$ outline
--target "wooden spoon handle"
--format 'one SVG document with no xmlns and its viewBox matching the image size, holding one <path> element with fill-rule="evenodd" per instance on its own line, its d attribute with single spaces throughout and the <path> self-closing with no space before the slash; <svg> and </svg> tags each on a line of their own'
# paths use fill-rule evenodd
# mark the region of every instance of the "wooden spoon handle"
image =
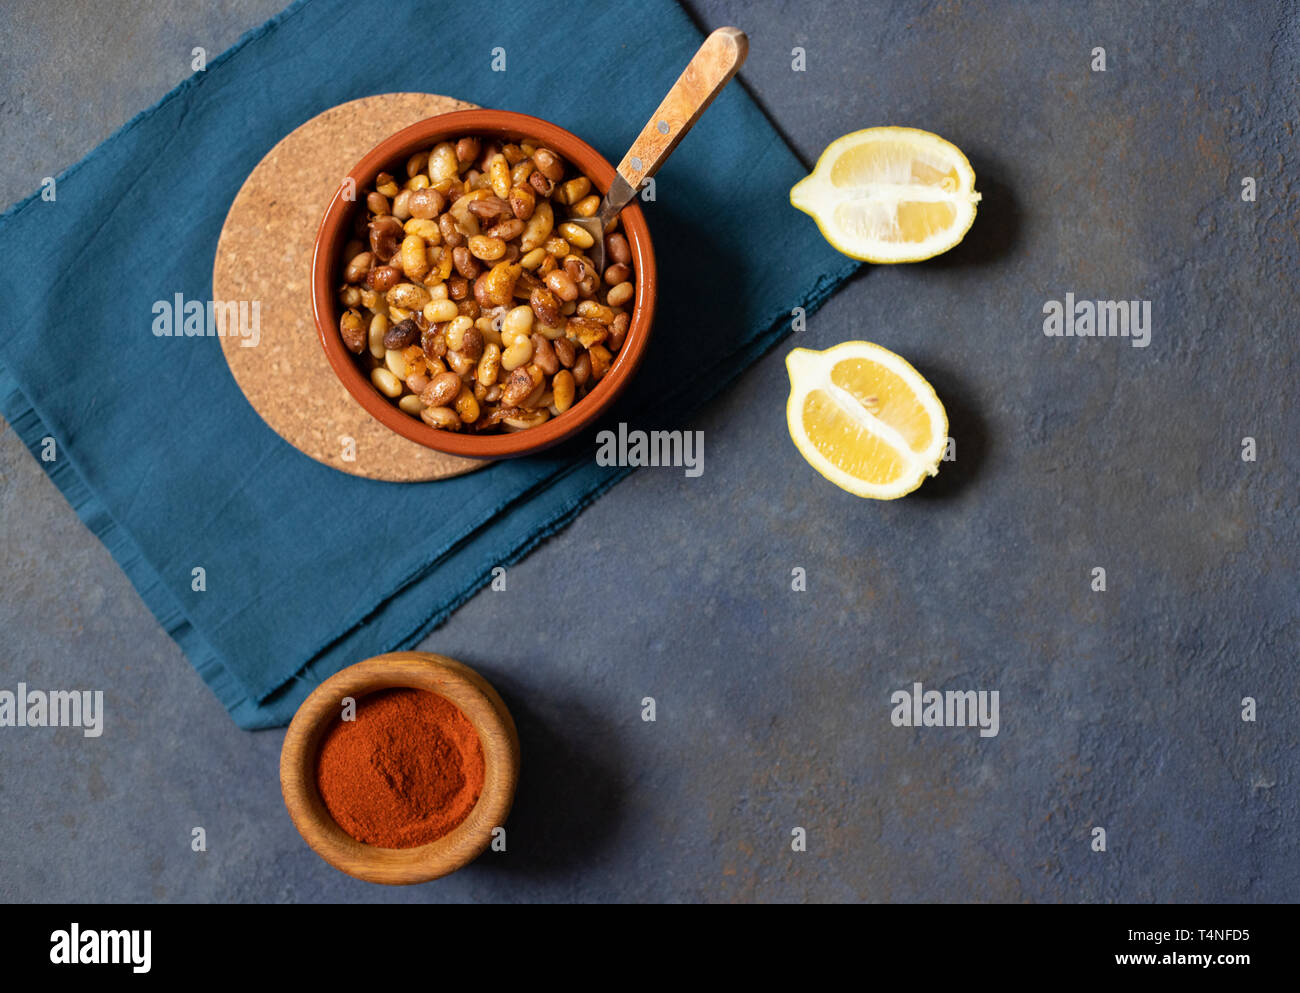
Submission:
<svg viewBox="0 0 1300 993">
<path fill-rule="evenodd" d="M 635 191 L 646 178 L 652 177 L 704 111 L 745 61 L 748 49 L 748 39 L 744 32 L 734 27 L 724 27 L 711 32 L 672 87 L 618 166 L 618 171 Z"/>
</svg>

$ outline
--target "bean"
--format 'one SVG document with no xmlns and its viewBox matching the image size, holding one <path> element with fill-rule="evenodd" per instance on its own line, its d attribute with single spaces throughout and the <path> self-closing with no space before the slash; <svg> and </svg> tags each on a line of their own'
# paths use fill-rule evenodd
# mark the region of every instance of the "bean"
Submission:
<svg viewBox="0 0 1300 993">
<path fill-rule="evenodd" d="M 608 291 L 607 300 L 609 305 L 621 307 L 629 303 L 632 299 L 634 295 L 634 284 L 629 281 L 624 281 L 614 286 Z"/>
<path fill-rule="evenodd" d="M 502 417 L 502 422 L 508 430 L 526 430 L 540 425 L 549 419 L 549 411 L 545 410 L 534 410 Z"/>
<path fill-rule="evenodd" d="M 385 349 L 402 349 L 416 342 L 419 338 L 419 327 L 413 319 L 406 319 L 394 325 L 386 331 L 382 339 Z"/>
<path fill-rule="evenodd" d="M 512 167 L 511 174 L 512 187 L 521 185 L 527 182 L 528 178 L 535 170 L 535 165 L 529 158 L 517 163 Z"/>
<path fill-rule="evenodd" d="M 387 349 L 385 357 L 385 365 L 398 379 L 404 382 L 413 373 L 402 351 L 398 349 Z"/>
<path fill-rule="evenodd" d="M 490 186 L 495 194 L 504 200 L 509 194 L 511 187 L 511 178 L 510 165 L 502 155 L 494 159 L 489 167 L 488 173 Z"/>
<path fill-rule="evenodd" d="M 476 367 L 476 360 L 469 357 L 464 352 L 448 351 L 444 357 L 446 363 L 457 376 L 463 379 L 473 375 Z"/>
<path fill-rule="evenodd" d="M 566 302 L 575 300 L 578 296 L 578 290 L 573 280 L 566 272 L 555 270 L 546 276 L 546 285 L 555 296 Z M 549 320 L 545 323 L 554 323 Z"/>
<path fill-rule="evenodd" d="M 566 338 L 562 336 L 557 338 L 552 342 L 552 346 L 561 365 L 566 369 L 572 368 L 576 359 L 575 345 Z"/>
<path fill-rule="evenodd" d="M 524 269 L 529 270 L 534 270 L 538 268 L 547 256 L 544 247 L 539 247 L 525 254 L 521 257 L 520 262 Z"/>
<path fill-rule="evenodd" d="M 583 250 L 591 248 L 594 244 L 594 238 L 585 228 L 571 221 L 566 221 L 559 226 L 559 232 L 567 241 Z"/>
<path fill-rule="evenodd" d="M 426 406 L 421 410 L 419 415 L 423 421 L 431 427 L 444 430 L 459 430 L 462 424 L 461 420 L 456 411 L 446 406 L 430 407 Z"/>
<path fill-rule="evenodd" d="M 368 225 L 370 247 L 376 259 L 386 263 L 396 255 L 404 233 L 401 221 L 391 215 L 375 217 Z"/>
<path fill-rule="evenodd" d="M 429 156 L 427 150 L 415 153 L 409 157 L 406 166 L 408 178 L 413 177 L 424 172 L 426 168 Z"/>
<path fill-rule="evenodd" d="M 385 298 L 389 304 L 407 310 L 418 310 L 431 300 L 428 290 L 425 287 L 409 282 L 397 284 L 388 291 Z"/>
<path fill-rule="evenodd" d="M 538 204 L 526 224 L 525 229 L 520 239 L 520 247 L 522 251 L 527 252 L 542 245 L 550 235 L 554 224 L 554 216 L 553 209 L 548 201 L 544 201 Z"/>
<path fill-rule="evenodd" d="M 449 296 L 451 300 L 458 301 L 463 299 L 468 295 L 469 289 L 468 280 L 464 277 L 457 275 L 449 278 L 447 283 Z"/>
<path fill-rule="evenodd" d="M 372 213 L 376 215 L 386 215 L 390 213 L 389 202 L 387 198 L 383 194 L 373 191 L 367 194 L 366 203 L 367 209 Z"/>
<path fill-rule="evenodd" d="M 446 197 L 436 189 L 429 188 L 411 192 L 408 202 L 408 206 L 411 216 L 420 219 L 432 219 L 438 216 L 446 206 Z"/>
<path fill-rule="evenodd" d="M 408 278 L 412 280 L 420 280 L 427 274 L 430 268 L 426 244 L 423 238 L 418 235 L 412 234 L 406 236 L 403 240 L 400 247 L 400 259 L 402 268 Z"/>
<path fill-rule="evenodd" d="M 566 334 L 572 338 L 576 338 L 579 343 L 588 348 L 605 340 L 609 334 L 608 328 L 602 323 L 594 319 L 581 317 L 572 317 L 566 322 L 565 327 Z"/>
<path fill-rule="evenodd" d="M 502 350 L 497 344 L 487 344 L 476 368 L 476 380 L 485 387 L 493 386 L 496 382 L 501 370 Z"/>
<path fill-rule="evenodd" d="M 447 371 L 433 377 L 421 396 L 422 401 L 428 406 L 434 407 L 445 406 L 453 402 L 461 389 L 461 379 L 455 372 Z"/>
<path fill-rule="evenodd" d="M 384 342 L 387 333 L 389 329 L 389 320 L 385 314 L 375 314 L 371 320 L 368 332 L 368 342 L 370 353 L 376 358 L 383 358 L 387 347 Z"/>
<path fill-rule="evenodd" d="M 351 285 L 345 285 L 340 292 L 340 302 L 346 307 L 358 307 L 361 303 L 361 292 L 357 286 Z"/>
<path fill-rule="evenodd" d="M 460 232 L 456 225 L 455 220 L 448 214 L 442 214 L 438 219 L 438 226 L 445 244 L 454 248 L 465 244 L 465 238 Z"/>
<path fill-rule="evenodd" d="M 343 313 L 340 319 L 340 334 L 344 343 L 348 350 L 355 354 L 360 354 L 367 347 L 367 332 L 360 313 L 354 309 L 349 309 Z"/>
<path fill-rule="evenodd" d="M 580 217 L 594 217 L 598 212 L 601 200 L 599 196 L 593 194 L 577 201 L 573 206 L 573 213 Z"/>
<path fill-rule="evenodd" d="M 574 205 L 589 193 L 591 186 L 590 180 L 585 176 L 579 176 L 566 182 L 560 188 L 559 197 L 566 205 Z"/>
<path fill-rule="evenodd" d="M 384 265 L 371 269 L 367 275 L 366 282 L 368 287 L 380 293 L 384 293 L 393 288 L 400 281 L 402 273 L 397 267 Z"/>
<path fill-rule="evenodd" d="M 368 250 L 355 255 L 347 265 L 344 274 L 344 280 L 348 283 L 361 283 L 373 264 L 373 253 Z"/>
<path fill-rule="evenodd" d="M 408 189 L 403 191 L 394 199 L 392 211 L 393 215 L 400 220 L 406 221 L 411 218 L 410 204 L 412 196 L 416 193 L 422 191 L 413 191 Z"/>
<path fill-rule="evenodd" d="M 467 202 L 466 207 L 467 212 L 475 218 L 487 223 L 494 223 L 502 219 L 512 217 L 511 207 L 506 199 L 485 192 L 476 198 Z"/>
<path fill-rule="evenodd" d="M 585 386 L 591 376 L 592 371 L 592 367 L 590 355 L 584 350 L 576 360 L 572 368 L 572 374 L 576 384 L 580 387 Z"/>
<path fill-rule="evenodd" d="M 592 375 L 598 382 L 609 370 L 614 356 L 601 344 L 595 344 L 590 347 L 588 353 L 590 357 Z"/>
<path fill-rule="evenodd" d="M 459 139 L 455 147 L 455 153 L 459 163 L 469 164 L 478 158 L 481 146 L 480 139 L 472 136 Z"/>
<path fill-rule="evenodd" d="M 532 392 L 519 404 L 526 408 L 536 408 L 544 405 L 541 401 L 546 392 L 546 380 L 544 375 L 536 365 L 531 363 L 525 367 L 534 385 Z"/>
<path fill-rule="evenodd" d="M 501 368 L 508 372 L 512 372 L 528 363 L 533 357 L 533 344 L 529 338 L 517 338 L 505 349 L 501 359 Z"/>
<path fill-rule="evenodd" d="M 561 315 L 559 303 L 554 293 L 545 287 L 538 287 L 530 294 L 530 305 L 537 319 L 543 324 L 553 326 L 561 324 Z"/>
<path fill-rule="evenodd" d="M 391 399 L 397 398 L 402 392 L 404 384 L 389 369 L 383 366 L 379 366 L 372 370 L 370 376 L 373 385 L 382 393 Z"/>
<path fill-rule="evenodd" d="M 557 411 L 562 413 L 568 410 L 574 402 L 576 391 L 576 385 L 573 374 L 565 368 L 556 374 L 552 383 L 553 396 L 552 401 Z"/>
<path fill-rule="evenodd" d="M 631 274 L 631 269 L 626 263 L 617 263 L 607 267 L 604 274 L 604 280 L 608 285 L 613 286 L 628 280 Z"/>
<path fill-rule="evenodd" d="M 526 366 L 521 365 L 512 370 L 503 387 L 502 402 L 510 406 L 516 406 L 522 403 L 536 388 L 537 384 Z M 507 356 L 503 356 L 503 368 L 509 368 L 506 363 Z"/>
<path fill-rule="evenodd" d="M 441 142 L 431 150 L 428 162 L 428 173 L 430 180 L 434 184 L 447 179 L 453 179 L 458 176 L 460 169 L 460 164 L 458 156 L 453 146 L 447 142 Z"/>
<path fill-rule="evenodd" d="M 581 317 L 591 318 L 605 324 L 611 324 L 616 316 L 611 308 L 602 305 L 591 299 L 578 302 L 576 313 Z"/>
<path fill-rule="evenodd" d="M 472 390 L 466 388 L 460 394 L 455 403 L 455 409 L 463 423 L 470 424 L 478 420 L 480 413 L 480 406 Z"/>
<path fill-rule="evenodd" d="M 379 172 L 375 179 L 375 188 L 378 193 L 387 197 L 396 196 L 399 191 L 399 188 L 394 177 L 390 174 L 386 172 Z"/>
<path fill-rule="evenodd" d="M 459 315 L 447 324 L 444 330 L 444 339 L 449 349 L 456 351 L 461 350 L 465 333 L 473 327 L 473 321 L 467 316 Z"/>
<path fill-rule="evenodd" d="M 405 185 L 405 189 L 409 191 L 416 191 L 430 188 L 430 181 L 427 176 L 422 174 L 408 178 Z"/>
<path fill-rule="evenodd" d="M 545 242 L 545 246 L 548 252 L 557 258 L 563 258 L 570 253 L 571 247 L 565 238 L 556 236 L 549 239 Z"/>
<path fill-rule="evenodd" d="M 470 248 L 463 245 L 453 248 L 453 263 L 457 272 L 466 279 L 475 279 L 483 269 L 475 259 Z"/>
<path fill-rule="evenodd" d="M 505 243 L 501 238 L 481 235 L 477 235 L 469 238 L 468 243 L 469 251 L 477 258 L 484 261 L 494 262 L 500 259 L 505 253 Z"/>
<path fill-rule="evenodd" d="M 534 321 L 534 312 L 530 306 L 517 306 L 508 311 L 503 319 L 501 329 L 503 337 L 507 335 L 516 336 L 521 334 L 526 335 L 531 331 Z"/>
<path fill-rule="evenodd" d="M 630 323 L 630 318 L 628 314 L 623 313 L 616 315 L 611 325 L 609 337 L 605 343 L 615 352 L 621 349 L 626 338 Z"/>
<path fill-rule="evenodd" d="M 429 377 L 425 372 L 419 371 L 413 371 L 405 378 L 405 385 L 413 394 L 420 395 L 428 386 L 430 381 Z"/>
<path fill-rule="evenodd" d="M 627 264 L 631 263 L 631 251 L 626 239 L 621 233 L 612 233 L 606 239 L 606 255 L 613 263 Z"/>
<path fill-rule="evenodd" d="M 536 196 L 533 190 L 519 182 L 510 191 L 508 198 L 512 212 L 517 219 L 527 221 L 533 214 L 536 204 Z"/>
<path fill-rule="evenodd" d="M 548 148 L 539 147 L 532 157 L 537 169 L 547 178 L 555 182 L 560 181 L 563 177 L 565 169 L 565 164 L 558 154 Z"/>
<path fill-rule="evenodd" d="M 459 315 L 459 310 L 456 304 L 448 299 L 441 301 L 433 301 L 423 310 L 423 316 L 431 323 L 441 323 L 455 319 Z"/>
<path fill-rule="evenodd" d="M 524 229 L 525 225 L 523 221 L 513 217 L 501 222 L 490 229 L 488 233 L 489 237 L 500 239 L 504 242 L 508 242 L 520 236 Z"/>
<path fill-rule="evenodd" d="M 490 271 L 475 284 L 475 297 L 483 307 L 505 307 L 513 301 L 514 287 L 523 269 L 516 263 L 503 261 L 492 267 Z M 482 284 L 482 293 L 480 297 L 479 288 Z"/>
<path fill-rule="evenodd" d="M 398 407 L 404 412 L 412 416 L 418 417 L 423 407 L 423 405 L 419 397 L 415 395 L 406 395 L 401 397 L 398 403 Z"/>
<path fill-rule="evenodd" d="M 542 197 L 549 197 L 554 189 L 554 182 L 539 171 L 531 173 L 528 179 L 529 184 L 537 194 Z"/>
<path fill-rule="evenodd" d="M 560 368 L 559 361 L 551 342 L 539 333 L 534 333 L 531 337 L 532 360 L 545 375 L 554 376 Z"/>
<path fill-rule="evenodd" d="M 461 348 L 458 350 L 469 360 L 477 362 L 484 350 L 484 335 L 475 327 L 470 327 L 463 335 Z"/>
</svg>

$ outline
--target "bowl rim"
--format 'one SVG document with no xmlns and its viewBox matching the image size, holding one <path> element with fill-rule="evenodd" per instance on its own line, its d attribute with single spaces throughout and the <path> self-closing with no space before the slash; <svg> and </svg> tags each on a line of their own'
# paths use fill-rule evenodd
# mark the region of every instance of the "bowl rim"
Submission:
<svg viewBox="0 0 1300 993">
<path fill-rule="evenodd" d="M 448 112 L 418 121 L 378 143 L 351 169 L 331 199 L 320 221 L 313 248 L 310 279 L 313 317 L 320 342 L 333 371 L 350 395 L 373 417 L 398 434 L 431 449 L 462 457 L 489 459 L 520 456 L 540 451 L 577 434 L 602 416 L 626 386 L 642 360 L 649 340 L 657 296 L 657 275 L 653 246 L 645 217 L 636 199 L 621 211 L 620 222 L 632 250 L 636 290 L 628 333 L 608 372 L 588 395 L 566 412 L 537 427 L 511 433 L 472 435 L 438 430 L 405 413 L 375 389 L 343 344 L 336 325 L 342 313 L 333 291 L 348 233 L 346 222 L 360 201 L 344 199 L 349 178 L 359 192 L 383 169 L 446 137 L 475 133 L 510 138 L 530 138 L 550 146 L 592 180 L 601 194 L 607 191 L 617 175 L 615 167 L 588 143 L 550 121 L 517 112 L 481 108 Z"/>
<path fill-rule="evenodd" d="M 293 824 L 307 844 L 328 863 L 343 872 L 369 882 L 398 885 L 426 882 L 448 874 L 476 859 L 491 843 L 495 829 L 504 825 L 512 805 L 518 777 L 519 743 L 514 721 L 498 693 L 479 673 L 455 659 L 426 652 L 395 652 L 372 657 L 339 671 L 315 688 L 298 708 L 286 733 L 281 749 L 280 778 L 282 795 Z M 407 848 L 383 848 L 354 839 L 331 817 L 316 787 L 315 772 L 321 738 L 338 717 L 344 697 L 358 699 L 389 688 L 414 688 L 435 692 L 457 706 L 473 724 L 482 744 L 486 768 L 481 796 L 464 821 L 446 835 L 424 845 Z"/>
</svg>

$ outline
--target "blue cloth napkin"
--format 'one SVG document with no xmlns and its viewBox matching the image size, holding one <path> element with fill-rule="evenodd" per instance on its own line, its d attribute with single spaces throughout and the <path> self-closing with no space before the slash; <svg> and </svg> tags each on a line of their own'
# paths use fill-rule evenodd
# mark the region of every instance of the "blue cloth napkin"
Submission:
<svg viewBox="0 0 1300 993">
<path fill-rule="evenodd" d="M 35 455 L 54 437 L 58 457 L 42 465 L 86 524 L 105 543 L 147 604 L 242 728 L 284 725 L 313 684 L 358 659 L 416 643 L 490 578 L 492 568 L 517 559 L 629 471 L 595 464 L 594 432 L 543 456 L 504 462 L 462 478 L 424 484 L 394 484 L 357 479 L 318 464 L 279 439 L 249 406 L 232 379 L 215 338 L 158 338 L 150 331 L 155 300 L 210 299 L 212 262 L 223 219 L 244 178 L 279 138 L 328 107 L 376 92 L 430 91 L 550 119 L 588 140 L 617 162 L 703 37 L 672 0 L 620 4 L 503 0 L 492 7 L 495 25 L 524 25 L 484 35 L 479 4 L 384 3 L 382 43 L 345 0 L 297 2 L 163 98 L 57 179 L 57 201 L 32 196 L 0 217 L 0 409 Z M 787 205 L 788 190 L 805 171 L 740 85 L 730 85 L 657 176 L 657 201 L 645 204 L 660 267 L 659 311 L 648 357 L 631 389 L 605 422 L 671 430 L 789 329 L 792 307 L 816 308 L 855 267 Z M 493 71 L 486 38 L 506 49 L 506 72 Z M 580 25 L 584 60 L 574 62 L 574 25 Z M 195 568 L 205 571 L 205 590 L 192 589 Z"/>
</svg>

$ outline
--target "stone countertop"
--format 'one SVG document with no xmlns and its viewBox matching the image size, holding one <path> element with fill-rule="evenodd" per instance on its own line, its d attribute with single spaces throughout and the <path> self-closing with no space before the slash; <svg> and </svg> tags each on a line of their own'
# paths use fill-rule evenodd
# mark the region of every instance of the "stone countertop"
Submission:
<svg viewBox="0 0 1300 993">
<path fill-rule="evenodd" d="M 689 4 L 700 25 L 740 24 L 752 40 L 742 79 L 808 164 L 833 137 L 874 124 L 914 125 L 947 136 L 971 157 L 985 201 L 963 246 L 925 265 L 867 268 L 690 425 L 706 434 L 705 474 L 640 469 L 509 572 L 507 593 L 481 592 L 420 646 L 472 663 L 499 687 L 519 722 L 525 764 L 506 852 L 430 885 L 389 890 L 348 879 L 305 847 L 285 815 L 276 779 L 281 732 L 240 732 L 12 432 L 0 430 L 0 628 L 5 634 L 0 686 L 103 687 L 110 722 L 103 737 L 0 729 L 0 898 L 12 901 L 909 901 L 1293 901 L 1300 898 L 1297 705 L 1296 324 L 1300 268 L 1294 159 L 1300 20 L 1293 2 L 1226 11 L 1116 3 L 749 3 L 703 0 Z M 0 200 L 11 204 L 72 163 L 187 75 L 194 45 L 214 56 L 279 8 L 279 1 L 118 5 L 110 18 L 75 2 L 21 2 L 0 9 Z M 865 503 L 822 482 L 786 440 L 784 352 L 869 339 L 904 354 L 933 383 L 948 409 L 958 459 L 903 502 Z M 1043 304 L 1071 292 L 1079 299 L 1151 300 L 1151 343 L 1044 337 Z M 1000 732 L 892 726 L 890 694 L 913 686 L 999 691 Z M 191 852 L 192 827 L 205 828 L 208 851 Z M 807 830 L 807 852 L 791 851 L 793 828 Z M 656 698 L 657 721 L 640 720 L 645 696 Z M 1255 698 L 1258 720 L 1242 721 L 1242 698 Z M 807 591 L 791 590 L 792 569 L 806 570 Z M 1092 71 L 1095 47 L 1106 48 L 1107 71 Z M 1242 461 L 1243 438 L 1255 438 L 1257 460 Z M 1256 179 L 1257 200 L 1242 200 L 1243 178 Z M 1106 829 L 1106 852 L 1092 851 L 1095 827 Z M 1106 569 L 1106 591 L 1092 590 L 1094 568 Z"/>
</svg>

